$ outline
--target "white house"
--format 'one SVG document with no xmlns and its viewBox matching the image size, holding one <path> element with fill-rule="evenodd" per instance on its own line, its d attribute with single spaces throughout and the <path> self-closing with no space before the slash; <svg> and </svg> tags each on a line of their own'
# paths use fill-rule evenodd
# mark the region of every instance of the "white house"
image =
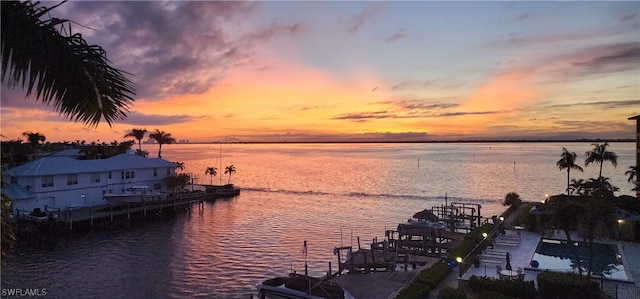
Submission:
<svg viewBox="0 0 640 299">
<path fill-rule="evenodd" d="M 10 169 L 5 174 L 11 177 L 7 180 L 10 184 L 1 191 L 13 199 L 13 211 L 32 211 L 35 207 L 42 210 L 63 209 L 77 207 L 103 205 L 109 203 L 103 198 L 104 194 L 121 193 L 133 185 L 145 185 L 154 191 L 165 192 L 169 190 L 163 182 L 164 177 L 175 175 L 175 164 L 166 160 L 158 158 L 147 158 L 136 155 L 132 152 L 127 153 L 100 160 L 79 160 L 65 156 L 58 156 L 44 157 L 32 162 Z"/>
</svg>

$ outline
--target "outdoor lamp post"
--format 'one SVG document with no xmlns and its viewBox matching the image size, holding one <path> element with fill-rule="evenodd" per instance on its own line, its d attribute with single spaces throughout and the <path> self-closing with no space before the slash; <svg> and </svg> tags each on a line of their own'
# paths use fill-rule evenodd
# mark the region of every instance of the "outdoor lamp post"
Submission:
<svg viewBox="0 0 640 299">
<path fill-rule="evenodd" d="M 482 233 L 483 238 L 485 238 L 486 239 L 488 235 L 485 231 L 484 233 Z"/>
</svg>

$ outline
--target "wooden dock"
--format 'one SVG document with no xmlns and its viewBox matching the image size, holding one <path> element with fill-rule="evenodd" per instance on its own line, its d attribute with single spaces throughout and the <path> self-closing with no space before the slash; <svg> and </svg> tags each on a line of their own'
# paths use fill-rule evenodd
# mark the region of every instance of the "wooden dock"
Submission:
<svg viewBox="0 0 640 299">
<path fill-rule="evenodd" d="M 424 263 L 420 268 L 406 271 L 380 272 L 373 272 L 365 274 L 351 275 L 340 275 L 331 279 L 338 283 L 352 295 L 356 298 L 385 299 L 392 298 L 403 288 L 410 284 L 413 280 L 422 270 L 427 269 L 440 260 L 439 258 L 425 257 L 420 257 Z"/>
<path fill-rule="evenodd" d="M 119 225 L 126 225 L 134 221 L 140 220 L 155 219 L 186 212 L 190 213 L 193 207 L 197 204 L 198 209 L 204 209 L 204 202 L 208 200 L 213 200 L 217 198 L 214 194 L 210 194 L 203 192 L 193 192 L 171 196 L 165 200 L 159 201 L 137 203 L 109 204 L 99 206 L 79 207 L 72 207 L 65 209 L 48 210 L 47 212 L 54 217 L 49 221 L 39 222 L 29 221 L 28 218 L 18 216 L 16 226 L 18 233 L 37 233 L 43 231 L 50 232 L 55 231 L 59 232 L 118 226 Z"/>
</svg>

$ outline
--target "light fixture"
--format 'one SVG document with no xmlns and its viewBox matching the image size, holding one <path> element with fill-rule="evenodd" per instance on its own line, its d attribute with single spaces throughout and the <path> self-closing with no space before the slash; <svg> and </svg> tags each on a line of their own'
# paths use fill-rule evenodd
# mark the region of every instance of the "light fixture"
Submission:
<svg viewBox="0 0 640 299">
<path fill-rule="evenodd" d="M 485 238 L 487 238 L 488 234 L 485 232 L 481 234 L 483 235 L 482 236 Z"/>
<path fill-rule="evenodd" d="M 461 263 L 462 263 L 462 258 L 461 257 L 457 257 L 456 260 L 456 262 Z"/>
</svg>

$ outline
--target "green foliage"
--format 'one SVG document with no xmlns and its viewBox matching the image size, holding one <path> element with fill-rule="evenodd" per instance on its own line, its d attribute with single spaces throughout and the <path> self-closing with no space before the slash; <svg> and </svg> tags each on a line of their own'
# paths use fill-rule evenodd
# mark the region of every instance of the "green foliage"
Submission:
<svg viewBox="0 0 640 299">
<path fill-rule="evenodd" d="M 536 219 L 534 215 L 530 214 L 530 210 L 537 204 L 535 203 L 528 203 L 526 207 L 521 211 L 517 217 L 518 222 L 517 224 L 525 227 L 530 231 L 536 231 Z"/>
<path fill-rule="evenodd" d="M 521 298 L 530 299 L 536 298 L 537 294 L 534 283 L 533 281 L 511 280 L 504 280 L 487 277 L 478 277 L 474 275 L 469 279 L 469 286 L 474 293 L 496 292 L 505 296 L 515 298 Z"/>
<path fill-rule="evenodd" d="M 440 262 L 435 264 L 430 268 L 419 273 L 412 283 L 402 290 L 395 298 L 400 299 L 427 298 L 431 289 L 435 289 L 440 282 L 448 275 L 452 272 L 451 268 L 444 262 Z"/>
<path fill-rule="evenodd" d="M 503 203 L 503 205 L 508 206 L 518 206 L 521 202 L 520 195 L 514 192 L 511 192 L 506 194 L 505 199 Z"/>
<path fill-rule="evenodd" d="M 174 175 L 168 176 L 163 179 L 163 181 L 169 188 L 173 190 L 176 189 L 183 189 L 190 182 L 190 178 L 189 175 L 185 174 L 177 174 L 179 175 Z"/>
<path fill-rule="evenodd" d="M 640 213 L 640 200 L 639 200 L 635 197 L 627 195 L 621 195 L 621 196 L 614 198 L 613 202 L 616 207 L 629 211 Z"/>
<path fill-rule="evenodd" d="M 445 287 L 440 290 L 438 295 L 438 299 L 467 299 L 467 296 L 463 289 L 455 289 L 451 287 Z"/>
<path fill-rule="evenodd" d="M 579 275 L 571 273 L 561 273 L 545 271 L 537 274 L 538 288 L 539 294 L 541 298 L 547 298 L 552 299 L 557 298 L 570 299 L 599 298 L 600 291 L 598 283 Z"/>
<path fill-rule="evenodd" d="M 475 294 L 476 299 L 516 299 L 513 297 L 511 297 L 500 293 L 496 291 L 485 291 Z"/>
<path fill-rule="evenodd" d="M 37 99 L 43 103 L 52 106 L 63 117 L 95 127 L 103 119 L 110 127 L 114 122 L 123 120 L 133 103 L 134 85 L 125 75 L 126 73 L 111 66 L 104 49 L 96 45 L 89 45 L 80 34 L 74 34 L 71 27 L 71 21 L 53 17 L 49 17 L 52 9 L 61 4 L 46 9 L 39 1 L 1 1 L 1 26 L 2 62 L 1 78 L 10 86 L 20 86 L 25 89 L 27 97 L 35 93 Z"/>
<path fill-rule="evenodd" d="M 464 239 L 459 246 L 455 248 L 448 254 L 447 259 L 449 261 L 454 261 L 458 257 L 465 257 L 472 252 L 476 245 L 481 242 L 485 238 L 481 235 L 484 233 L 488 233 L 492 231 L 494 227 L 494 224 L 487 223 L 480 227 L 473 229 L 470 233 L 466 234 Z"/>
</svg>

